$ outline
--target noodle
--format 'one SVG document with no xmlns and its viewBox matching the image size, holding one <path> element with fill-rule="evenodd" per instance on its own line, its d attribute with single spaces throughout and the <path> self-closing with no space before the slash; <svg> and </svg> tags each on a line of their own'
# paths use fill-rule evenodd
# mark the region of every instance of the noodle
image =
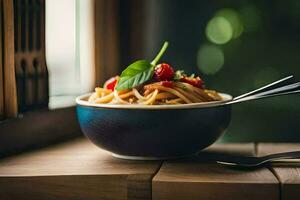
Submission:
<svg viewBox="0 0 300 200">
<path fill-rule="evenodd" d="M 177 97 L 177 96 L 171 93 L 166 92 L 163 92 L 159 93 L 156 97 L 157 100 L 166 99 L 173 99 Z"/>
<path fill-rule="evenodd" d="M 167 100 L 166 103 L 168 104 L 179 104 L 183 103 L 183 100 L 179 98 L 171 100 Z"/>
<path fill-rule="evenodd" d="M 148 98 L 143 96 L 134 88 L 133 89 L 134 94 L 139 100 L 143 100 Z"/>
<path fill-rule="evenodd" d="M 123 100 L 119 95 L 117 91 L 118 90 L 114 90 L 113 95 L 115 97 L 116 103 L 123 104 L 129 104 L 129 102 Z"/>
<path fill-rule="evenodd" d="M 103 97 L 98 98 L 94 100 L 94 103 L 107 103 L 111 102 L 114 96 L 114 94 L 112 93 Z"/>
<path fill-rule="evenodd" d="M 152 96 L 146 101 L 140 103 L 142 104 L 149 105 L 153 104 L 158 93 L 158 92 L 157 88 L 152 94 Z"/>
<path fill-rule="evenodd" d="M 151 84 L 145 85 L 139 89 L 134 88 L 130 90 L 123 90 L 119 91 L 115 90 L 113 91 L 108 89 L 96 87 L 94 93 L 89 97 L 88 101 L 93 103 L 102 104 L 135 104 L 150 105 L 173 104 L 179 104 L 194 103 L 214 101 L 219 101 L 223 99 L 216 91 L 203 89 L 194 86 L 188 83 L 180 82 L 174 82 L 174 85 L 171 87 L 162 86 L 161 82 L 157 82 Z"/>
<path fill-rule="evenodd" d="M 221 101 L 222 97 L 215 91 L 205 89 L 205 83 L 199 76 L 195 76 L 195 74 L 188 75 L 182 70 L 175 71 L 171 65 L 167 63 L 158 63 L 158 62 L 168 47 L 168 42 L 165 42 L 161 49 L 151 62 L 144 60 L 138 60 L 131 64 L 119 75 L 114 76 L 105 81 L 103 88 L 99 87 L 95 87 L 95 91 L 88 99 L 89 102 L 99 104 L 129 104 L 152 105 L 179 104 L 186 104 L 207 102 L 216 101 Z"/>
</svg>

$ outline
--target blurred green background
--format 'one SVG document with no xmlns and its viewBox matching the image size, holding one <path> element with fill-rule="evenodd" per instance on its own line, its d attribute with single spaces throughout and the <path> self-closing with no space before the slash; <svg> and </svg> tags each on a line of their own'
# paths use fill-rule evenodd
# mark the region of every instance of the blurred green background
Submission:
<svg viewBox="0 0 300 200">
<path fill-rule="evenodd" d="M 206 82 L 207 87 L 236 96 L 293 73 L 296 77 L 300 77 L 300 55 L 300 1 L 293 0 L 283 1 L 243 1 L 231 0 L 219 1 L 215 0 L 209 1 L 187 0 L 150 0 L 145 2 L 144 16 L 142 29 L 145 57 L 151 60 L 166 39 L 171 43 L 163 60 L 171 64 L 174 68 L 183 69 L 188 72 L 199 74 Z M 300 95 L 292 95 L 234 105 L 231 125 L 221 141 L 231 141 L 240 142 L 255 141 L 272 142 L 276 141 L 285 142 L 300 142 L 300 104 Z M 124 60 L 124 67 L 128 61 Z M 127 7 L 123 7 L 124 13 Z"/>
</svg>

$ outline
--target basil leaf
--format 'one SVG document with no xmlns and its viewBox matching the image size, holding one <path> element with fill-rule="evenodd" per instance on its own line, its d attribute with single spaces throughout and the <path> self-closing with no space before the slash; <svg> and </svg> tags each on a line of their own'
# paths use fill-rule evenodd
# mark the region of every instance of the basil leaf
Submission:
<svg viewBox="0 0 300 200">
<path fill-rule="evenodd" d="M 154 71 L 154 67 L 149 61 L 143 60 L 138 60 L 127 67 L 122 73 L 118 82 L 118 85 L 116 86 L 116 90 L 119 90 L 130 89 L 139 85 L 151 79 L 153 75 Z"/>
<path fill-rule="evenodd" d="M 154 73 L 154 68 L 166 50 L 168 46 L 168 42 L 164 42 L 164 44 L 161 49 L 160 51 L 151 63 L 145 60 L 139 60 L 130 65 L 121 73 L 120 78 L 117 85 L 115 89 L 118 90 L 130 89 L 139 85 L 151 79 Z"/>
</svg>

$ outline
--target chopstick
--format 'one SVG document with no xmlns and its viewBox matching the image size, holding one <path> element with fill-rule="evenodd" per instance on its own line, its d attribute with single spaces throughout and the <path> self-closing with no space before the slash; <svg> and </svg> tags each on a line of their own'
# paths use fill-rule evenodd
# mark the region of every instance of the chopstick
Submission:
<svg viewBox="0 0 300 200">
<path fill-rule="evenodd" d="M 300 93 L 300 82 L 296 82 L 298 83 L 295 83 L 287 85 L 277 88 L 269 90 L 264 90 L 264 92 L 258 92 L 252 95 L 250 95 L 236 99 L 235 99 L 231 102 L 234 103 L 251 100 L 264 98 L 278 96 L 283 95 Z"/>
<path fill-rule="evenodd" d="M 291 81 L 294 77 L 295 76 L 292 75 L 288 76 L 284 78 L 274 82 L 262 87 L 252 91 L 236 97 L 232 100 L 236 100 L 249 96 L 260 93 L 261 92 L 267 91 L 273 88 L 276 88 L 291 82 Z"/>
<path fill-rule="evenodd" d="M 298 83 L 295 83 L 288 85 L 277 88 L 263 92 L 256 94 L 258 96 L 262 96 L 272 94 L 283 92 L 288 92 L 290 90 L 300 89 L 299 86 L 300 88 L 300 82 L 296 82 Z"/>
</svg>

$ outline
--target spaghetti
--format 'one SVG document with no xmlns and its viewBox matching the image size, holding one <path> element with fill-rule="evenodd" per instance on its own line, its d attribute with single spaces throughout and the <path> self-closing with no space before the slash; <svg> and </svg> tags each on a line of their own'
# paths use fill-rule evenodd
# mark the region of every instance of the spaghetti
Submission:
<svg viewBox="0 0 300 200">
<path fill-rule="evenodd" d="M 97 87 L 94 93 L 89 97 L 88 101 L 93 103 L 102 104 L 135 104 L 152 105 L 173 104 L 177 104 L 198 103 L 202 102 L 219 101 L 223 99 L 216 91 L 212 90 L 202 89 L 194 86 L 188 83 L 180 82 L 166 82 L 162 81 L 144 85 L 140 89 L 134 88 L 127 90 L 120 90 L 120 91 Z M 166 83 L 168 83 L 166 87 Z"/>
<path fill-rule="evenodd" d="M 182 71 L 179 70 L 175 72 L 173 68 L 167 63 L 156 64 L 164 53 L 168 46 L 168 42 L 165 42 L 160 51 L 152 62 L 145 60 L 140 60 L 136 61 L 130 65 L 122 72 L 120 76 L 113 77 L 106 81 L 103 88 L 97 87 L 94 93 L 89 97 L 88 101 L 93 103 L 102 104 L 136 104 L 151 105 L 174 104 L 184 104 L 215 101 L 219 101 L 223 98 L 215 91 L 205 89 L 204 82 L 200 77 L 197 77 L 193 74 L 189 76 Z"/>
</svg>

